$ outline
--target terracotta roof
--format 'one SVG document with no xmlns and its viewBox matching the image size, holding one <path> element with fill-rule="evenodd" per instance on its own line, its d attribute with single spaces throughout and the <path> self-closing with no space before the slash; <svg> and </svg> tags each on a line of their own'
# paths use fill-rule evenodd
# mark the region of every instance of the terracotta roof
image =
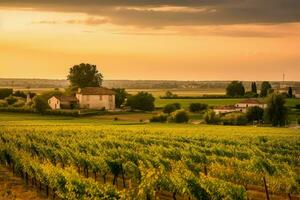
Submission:
<svg viewBox="0 0 300 200">
<path fill-rule="evenodd" d="M 62 102 L 71 102 L 78 101 L 76 97 L 72 96 L 53 96 Z"/>
<path fill-rule="evenodd" d="M 248 99 L 241 101 L 238 103 L 245 104 L 265 104 L 265 103 L 260 101 L 256 99 Z"/>
<path fill-rule="evenodd" d="M 214 109 L 223 110 L 234 110 L 235 108 L 235 106 L 233 105 L 228 105 L 226 106 L 218 106 L 214 107 Z"/>
<path fill-rule="evenodd" d="M 114 91 L 104 87 L 88 87 L 84 88 L 78 89 L 78 94 L 87 95 L 114 95 L 115 93 Z"/>
</svg>

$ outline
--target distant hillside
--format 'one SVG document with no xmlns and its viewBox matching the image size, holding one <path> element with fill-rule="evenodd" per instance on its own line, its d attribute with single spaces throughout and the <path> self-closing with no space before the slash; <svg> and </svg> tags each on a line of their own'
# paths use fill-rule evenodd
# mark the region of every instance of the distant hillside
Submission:
<svg viewBox="0 0 300 200">
<path fill-rule="evenodd" d="M 227 86 L 230 81 L 178 81 L 156 80 L 105 80 L 102 85 L 109 88 L 117 88 L 119 87 L 129 89 L 199 89 L 203 90 L 216 89 L 223 89 Z M 67 80 L 45 79 L 18 79 L 0 78 L 0 87 L 19 88 L 63 88 L 68 87 L 69 84 Z M 291 81 L 289 82 L 285 82 L 285 84 L 294 87 L 300 87 L 300 82 L 295 82 Z M 270 82 L 274 88 L 279 87 L 280 83 L 279 81 Z M 245 84 L 246 89 L 250 89 L 251 81 L 244 81 L 244 86 Z M 260 85 L 260 82 L 257 82 L 259 89 Z"/>
</svg>

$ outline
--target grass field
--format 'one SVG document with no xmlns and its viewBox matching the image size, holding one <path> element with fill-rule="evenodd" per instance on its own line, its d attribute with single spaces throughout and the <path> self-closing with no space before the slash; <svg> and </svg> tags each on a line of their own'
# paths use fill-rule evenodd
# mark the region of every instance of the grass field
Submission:
<svg viewBox="0 0 300 200">
<path fill-rule="evenodd" d="M 64 176 L 67 182 L 73 183 L 75 177 L 87 188 L 94 184 L 94 178 L 87 180 L 86 176 L 93 177 L 92 170 L 96 166 L 102 169 L 104 163 L 108 172 L 105 185 L 113 185 L 115 177 L 121 179 L 115 186 L 117 190 L 99 187 L 106 193 L 120 195 L 140 195 L 138 199 L 145 199 L 149 191 L 155 191 L 156 195 L 162 199 L 172 199 L 175 187 L 177 199 L 197 198 L 198 193 L 189 186 L 185 185 L 186 181 L 191 181 L 205 189 L 213 199 L 218 195 L 224 195 L 228 199 L 243 199 L 254 197 L 258 199 L 265 199 L 262 176 L 266 177 L 272 199 L 285 199 L 289 192 L 293 198 L 299 197 L 300 187 L 299 183 L 300 165 L 300 129 L 278 128 L 215 126 L 186 124 L 154 124 L 140 123 L 138 119 L 143 117 L 148 118 L 150 114 L 125 114 L 117 117 L 123 118 L 119 121 L 113 121 L 115 116 L 99 116 L 84 118 L 45 116 L 29 114 L 0 113 L 0 144 L 2 151 L 7 148 L 13 157 L 18 159 L 19 165 L 35 171 L 32 176 L 39 172 L 38 177 L 44 177 L 49 179 L 51 183 L 55 183 L 55 177 L 49 177 L 53 171 L 59 176 Z M 115 165 L 122 162 L 125 172 L 123 181 L 119 172 L 110 171 L 111 164 Z M 60 157 L 60 152 L 64 154 L 64 161 L 75 168 L 60 169 L 58 162 L 63 162 Z M 97 170 L 98 175 L 97 184 L 103 185 L 102 172 Z M 136 172 L 142 173 L 143 184 L 137 181 Z M 84 165 L 87 161 L 91 174 L 87 176 Z M 94 159 L 100 159 L 106 161 L 100 165 L 91 161 Z M 80 164 L 81 171 L 79 173 L 75 164 L 77 159 Z M 133 191 L 127 187 L 129 183 L 137 186 Z M 205 173 L 204 168 L 208 171 L 207 179 L 200 173 Z M 16 150 L 12 149 L 17 144 L 22 144 Z M 61 193 L 60 188 L 56 188 L 58 197 Z M 49 160 L 45 163 L 41 162 L 41 158 Z M 39 148 L 32 151 L 34 146 Z M 8 140 L 10 144 L 2 142 Z M 154 189 L 159 185 L 159 190 Z M 78 150 L 84 148 L 84 152 Z M 177 189 L 184 187 L 182 191 Z M 27 156 L 31 157 L 29 162 Z M 248 190 L 244 190 L 246 185 Z M 155 194 L 150 192 L 149 195 Z"/>
<path fill-rule="evenodd" d="M 156 99 L 155 103 L 156 107 L 161 108 L 168 104 L 173 103 L 179 103 L 181 104 L 183 108 L 188 108 L 191 103 L 204 103 L 209 105 L 210 106 L 230 105 L 233 105 L 244 99 L 164 99 L 156 98 Z M 286 106 L 291 107 L 295 107 L 295 105 L 300 104 L 300 99 L 287 99 L 286 102 Z M 261 102 L 262 101 L 264 100 L 260 98 Z"/>
<path fill-rule="evenodd" d="M 225 90 L 221 89 L 206 89 L 208 90 L 202 89 L 126 89 L 126 91 L 130 94 L 135 94 L 141 91 L 143 91 L 148 92 L 152 94 L 156 97 L 163 96 L 165 95 L 166 91 L 170 91 L 173 93 L 178 95 L 179 96 L 201 96 L 205 94 L 216 94 L 223 95 L 225 94 Z"/>
</svg>

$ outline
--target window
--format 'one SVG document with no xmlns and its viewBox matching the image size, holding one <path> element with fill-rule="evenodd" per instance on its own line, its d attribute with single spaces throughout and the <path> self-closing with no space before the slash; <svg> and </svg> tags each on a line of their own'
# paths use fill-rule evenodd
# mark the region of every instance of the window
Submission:
<svg viewBox="0 0 300 200">
<path fill-rule="evenodd" d="M 102 101 L 102 95 L 99 95 L 99 100 Z"/>
</svg>

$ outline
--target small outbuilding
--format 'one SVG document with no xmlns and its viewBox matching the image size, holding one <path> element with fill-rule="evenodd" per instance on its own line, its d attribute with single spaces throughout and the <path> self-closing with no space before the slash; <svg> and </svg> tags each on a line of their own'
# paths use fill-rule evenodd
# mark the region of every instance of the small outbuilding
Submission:
<svg viewBox="0 0 300 200">
<path fill-rule="evenodd" d="M 76 97 L 70 96 L 52 96 L 48 101 L 48 103 L 50 107 L 52 110 L 61 109 L 73 109 L 78 103 L 78 101 Z"/>
<path fill-rule="evenodd" d="M 238 102 L 240 103 L 235 104 L 236 111 L 246 112 L 249 107 L 259 107 L 264 109 L 265 107 L 266 109 L 267 104 L 256 99 L 247 99 L 245 100 Z"/>
<path fill-rule="evenodd" d="M 230 105 L 226 106 L 218 106 L 213 109 L 213 111 L 217 114 L 224 114 L 234 112 L 236 111 L 236 109 L 234 105 Z"/>
</svg>

